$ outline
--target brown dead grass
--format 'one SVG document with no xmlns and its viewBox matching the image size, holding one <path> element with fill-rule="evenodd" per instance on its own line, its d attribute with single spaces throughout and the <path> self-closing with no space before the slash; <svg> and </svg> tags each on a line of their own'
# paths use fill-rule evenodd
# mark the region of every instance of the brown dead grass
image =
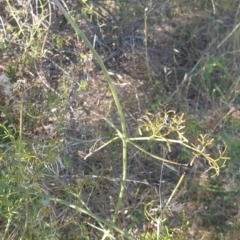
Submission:
<svg viewBox="0 0 240 240">
<path fill-rule="evenodd" d="M 155 6 L 154 13 L 148 15 L 148 62 L 151 70 L 152 82 L 148 80 L 144 37 L 143 17 L 132 19 L 131 24 L 121 26 L 121 18 L 115 21 L 104 11 L 101 21 L 110 28 L 102 28 L 89 18 L 79 23 L 91 41 L 99 30 L 102 34 L 101 43 L 95 47 L 103 58 L 110 72 L 122 106 L 126 115 L 127 130 L 129 135 L 137 135 L 137 121 L 146 111 L 157 112 L 160 106 L 186 113 L 186 117 L 199 119 L 198 123 L 202 131 L 207 132 L 212 131 L 213 136 L 218 137 L 224 130 L 224 122 L 232 106 L 239 104 L 239 93 L 236 89 L 238 61 L 237 47 L 234 41 L 234 34 L 230 36 L 239 19 L 239 10 L 230 8 L 228 3 L 225 10 L 216 2 L 217 13 L 213 16 L 210 1 L 204 2 L 202 6 L 196 1 L 189 4 L 170 1 L 164 10 Z M 25 49 L 13 40 L 3 54 L 7 60 L 4 64 L 5 68 L 12 64 L 18 67 L 17 76 L 26 80 L 28 87 L 26 101 L 29 106 L 29 112 L 37 118 L 30 123 L 26 122 L 26 136 L 32 138 L 40 137 L 42 126 L 53 125 L 64 144 L 61 154 L 71 162 L 66 170 L 59 172 L 61 179 L 72 188 L 81 189 L 81 197 L 95 213 L 106 219 L 111 218 L 118 195 L 122 171 L 121 160 L 121 143 L 115 143 L 94 153 L 89 158 L 83 159 L 90 151 L 98 148 L 116 134 L 103 119 L 108 118 L 119 128 L 120 122 L 112 98 L 102 73 L 91 58 L 86 60 L 90 55 L 81 40 L 77 40 L 65 19 L 53 8 L 53 18 L 46 42 L 41 46 L 49 52 L 44 56 L 38 58 L 25 53 Z M 202 174 L 207 168 L 201 162 L 176 196 L 176 204 L 180 205 L 185 204 L 184 210 L 186 217 L 183 219 L 181 210 L 175 212 L 174 207 L 169 209 L 165 216 L 168 220 L 168 227 L 178 236 L 183 235 L 181 228 L 185 221 L 189 221 L 189 226 L 182 239 L 222 239 L 220 234 L 225 234 L 225 239 L 238 239 L 237 229 L 225 226 L 227 222 L 237 222 L 239 205 L 224 206 L 225 202 L 208 192 L 206 186 L 201 186 L 202 179 L 206 178 L 204 184 L 212 184 L 207 175 Z M 159 194 L 164 202 L 170 195 L 180 176 L 165 167 L 162 179 L 164 183 L 159 193 L 159 180 L 162 166 L 160 162 L 144 157 L 135 148 L 130 148 L 127 187 L 123 205 L 117 224 L 122 228 L 135 233 L 137 239 L 141 239 L 140 235 L 144 232 L 156 232 L 156 225 L 151 222 L 160 214 L 159 202 Z M 202 60 L 207 64 L 209 54 L 214 54 L 217 59 L 226 54 L 225 71 L 229 72 L 228 82 L 218 81 L 222 72 L 214 71 L 210 77 L 218 94 L 216 98 L 212 97 L 201 77 L 204 66 L 198 63 Z M 76 228 L 74 221 L 88 221 L 97 224 L 85 217 L 74 214 L 74 220 L 66 221 L 62 232 L 68 234 Z M 142 145 L 149 151 L 163 155 L 161 146 L 149 142 Z M 49 105 L 49 96 L 58 97 L 64 92 L 65 99 L 58 102 L 59 106 Z M 70 217 L 72 213 L 69 209 L 65 215 L 60 215 L 64 210 L 55 206 L 54 210 L 59 220 Z M 175 159 L 181 158 L 182 150 L 176 147 L 167 157 Z M 53 34 L 57 34 L 63 43 L 61 49 L 52 38 Z M 61 194 L 61 186 L 55 186 L 51 193 L 57 196 Z M 85 90 L 80 88 L 80 82 L 87 79 L 88 85 Z M 194 131 L 189 137 L 194 143 L 196 135 Z M 67 1 L 69 8 L 74 9 L 73 1 Z M 215 211 L 220 221 L 210 217 Z M 17 60 L 11 57 L 15 55 L 24 57 Z M 238 195 L 229 200 L 238 202 Z M 57 108 L 57 114 L 50 111 L 55 107 Z M 96 5 L 96 10 L 100 11 L 102 6 Z M 39 135 L 34 131 L 41 127 Z M 4 21 L 10 21 L 9 17 L 5 16 Z M 65 124 L 58 128 L 64 119 Z M 95 237 L 101 236 L 94 232 Z M 50 183 L 47 189 L 52 189 Z M 147 212 L 152 217 L 146 217 Z M 53 221 L 50 216 L 47 221 Z M 82 59 L 79 54 L 85 55 Z"/>
</svg>

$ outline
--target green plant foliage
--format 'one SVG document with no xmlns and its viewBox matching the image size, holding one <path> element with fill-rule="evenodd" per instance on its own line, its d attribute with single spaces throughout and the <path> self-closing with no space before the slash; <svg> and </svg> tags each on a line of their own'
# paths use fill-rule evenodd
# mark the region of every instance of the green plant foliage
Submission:
<svg viewBox="0 0 240 240">
<path fill-rule="evenodd" d="M 227 71 L 225 68 L 226 61 L 224 58 L 220 59 L 219 59 L 214 55 L 210 54 L 207 58 L 206 61 L 204 60 L 202 72 L 202 78 L 208 90 L 209 95 L 213 97 L 214 96 L 220 96 L 219 93 L 216 88 L 219 88 L 223 93 L 225 92 L 224 85 L 225 87 L 225 82 L 227 79 L 227 75 L 228 77 Z M 216 77 L 219 78 L 220 75 L 222 79 L 217 79 L 219 80 L 217 81 L 214 80 Z"/>
<path fill-rule="evenodd" d="M 9 42 L 5 39 L 1 39 L 0 42 L 0 55 L 2 55 L 4 51 L 5 50 L 6 50 L 9 44 Z"/>
<path fill-rule="evenodd" d="M 10 78 L 10 82 L 13 83 L 15 83 L 18 79 L 17 75 L 16 77 L 17 71 L 15 66 L 11 66 L 11 64 L 6 71 L 7 76 Z"/>
<path fill-rule="evenodd" d="M 155 115 L 149 113 L 141 119 L 139 121 L 144 123 L 139 126 L 138 130 L 140 135 L 143 135 L 141 128 L 142 129 L 146 130 L 145 131 L 150 133 L 149 138 L 154 137 L 167 138 L 167 137 L 171 138 L 171 134 L 175 135 L 176 134 L 178 135 L 173 137 L 174 138 L 175 137 L 181 141 L 185 142 L 189 141 L 184 137 L 183 133 L 183 129 L 185 128 L 184 122 L 185 124 L 184 115 L 185 114 L 179 115 L 178 115 L 172 110 L 168 111 L 166 111 L 162 114 L 163 113 L 159 113 Z"/>
<path fill-rule="evenodd" d="M 65 39 L 63 38 L 64 37 L 56 34 L 52 34 L 54 35 L 51 37 L 53 37 L 53 41 L 54 41 L 56 45 L 60 50 L 64 48 L 62 47 L 64 47 L 66 43 L 65 44 Z"/>
<path fill-rule="evenodd" d="M 186 122 L 185 127 L 186 125 L 185 132 L 186 130 L 186 135 L 189 136 L 195 136 L 200 134 L 201 133 L 201 129 L 200 128 L 198 119 L 187 119 Z"/>
<path fill-rule="evenodd" d="M 89 88 L 89 84 L 87 80 L 80 80 L 79 86 L 78 87 L 78 91 L 85 91 Z"/>
</svg>

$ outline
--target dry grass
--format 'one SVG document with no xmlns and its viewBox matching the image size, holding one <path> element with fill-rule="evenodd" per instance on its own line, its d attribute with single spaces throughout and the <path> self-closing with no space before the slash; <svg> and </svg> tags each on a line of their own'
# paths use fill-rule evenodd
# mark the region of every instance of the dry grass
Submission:
<svg viewBox="0 0 240 240">
<path fill-rule="evenodd" d="M 212 172 L 204 173 L 209 167 L 204 159 L 199 158 L 190 170 L 164 165 L 131 146 L 128 153 L 128 175 L 126 192 L 116 225 L 137 239 L 156 239 L 159 232 L 162 239 L 238 239 L 239 211 L 239 165 L 239 130 L 239 34 L 240 10 L 237 1 L 191 1 L 159 1 L 153 4 L 141 1 L 103 1 L 98 3 L 68 0 L 66 6 L 100 55 L 109 71 L 125 114 L 128 135 L 138 135 L 138 120 L 149 111 L 155 114 L 165 110 L 175 110 L 180 116 L 183 112 L 186 116 L 185 133 L 191 144 L 197 145 L 198 135 L 207 133 L 216 140 L 216 144 L 205 151 L 215 158 L 225 143 L 228 147 L 227 155 L 232 159 L 218 177 L 211 178 Z M 20 106 L 18 114 L 3 103 L 1 94 L 0 150 L 1 182 L 30 191 L 22 193 L 5 186 L 1 191 L 0 234 L 3 239 L 93 239 L 102 239 L 106 226 L 83 213 L 73 210 L 70 205 L 82 206 L 86 204 L 93 213 L 111 222 L 119 192 L 122 172 L 121 155 L 121 143 L 113 142 L 106 147 L 100 148 L 115 136 L 115 132 L 103 119 L 108 118 L 119 128 L 120 122 L 112 97 L 102 73 L 82 41 L 78 39 L 64 17 L 52 3 L 41 1 L 23 3 L 19 1 L 0 2 L 1 29 L 0 48 L 1 67 L 12 83 L 18 86 L 15 90 Z M 173 144 L 171 153 L 166 145 L 147 141 L 140 146 L 153 154 L 181 163 L 188 163 L 192 157 L 190 152 Z M 184 170 L 187 176 L 162 216 L 162 210 Z M 66 205 L 32 194 L 31 190 L 65 200 L 70 204 Z M 121 239 L 120 235 L 114 232 L 114 239 Z"/>
</svg>

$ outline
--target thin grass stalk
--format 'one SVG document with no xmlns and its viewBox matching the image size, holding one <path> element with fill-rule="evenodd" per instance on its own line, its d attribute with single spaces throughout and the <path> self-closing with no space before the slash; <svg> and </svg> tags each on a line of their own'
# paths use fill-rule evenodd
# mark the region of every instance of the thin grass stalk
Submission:
<svg viewBox="0 0 240 240">
<path fill-rule="evenodd" d="M 27 193 L 28 195 L 32 195 L 40 197 L 40 198 L 55 202 L 55 203 L 59 203 L 68 207 L 76 210 L 77 211 L 87 215 L 94 219 L 98 222 L 103 224 L 119 233 L 125 238 L 123 239 L 135 240 L 131 235 L 125 232 L 114 224 L 113 222 L 110 222 L 104 219 L 93 213 L 90 209 L 85 209 L 87 208 L 83 205 L 84 206 L 78 206 L 67 201 L 62 199 L 56 198 L 56 197 L 41 193 L 35 191 L 29 188 L 27 189 L 14 186 L 1 182 L 0 183 L 0 188 L 5 189 L 9 189 L 14 190 L 17 192 Z M 9 224 L 10 226 L 11 219 L 9 219 Z"/>
<path fill-rule="evenodd" d="M 21 150 L 22 148 L 22 142 L 23 128 L 23 119 L 24 109 L 23 100 L 24 102 L 23 98 L 23 94 L 24 93 L 20 92 L 21 99 L 20 100 L 20 109 L 19 124 L 19 144 L 20 142 L 19 146 L 21 149 L 18 150 Z"/>
<path fill-rule="evenodd" d="M 25 35 L 24 30 L 22 28 L 20 23 L 19 22 L 19 18 L 18 20 L 14 10 L 12 6 L 9 2 L 9 0 L 6 1 L 9 8 L 12 16 L 13 18 L 16 22 L 19 28 L 20 32 L 17 34 L 21 34 Z"/>
<path fill-rule="evenodd" d="M 175 194 L 177 190 L 181 184 L 185 176 L 185 173 L 183 173 L 180 178 L 178 182 L 170 196 L 161 212 L 160 216 L 159 216 L 157 221 L 158 225 L 157 230 L 157 240 L 160 240 L 160 222 L 162 222 L 163 216 L 163 215 L 165 212 L 168 206 Z"/>
<path fill-rule="evenodd" d="M 13 214 L 12 214 L 8 217 L 8 221 L 6 227 L 4 231 L 4 234 L 2 236 L 2 240 L 7 240 L 8 236 L 7 237 L 9 229 L 11 225 L 13 217 Z"/>
<path fill-rule="evenodd" d="M 76 32 L 83 40 L 97 61 L 102 70 L 107 82 L 115 102 L 120 119 L 122 132 L 121 136 L 120 136 L 122 140 L 122 157 L 123 169 L 123 173 L 120 191 L 117 203 L 115 209 L 113 218 L 113 222 L 116 222 L 117 217 L 119 211 L 121 207 L 124 194 L 126 185 L 127 173 L 127 136 L 126 125 L 124 116 L 120 102 L 113 84 L 106 68 L 102 60 L 85 35 L 79 28 L 67 11 L 64 8 L 58 0 L 53 0 L 53 1 L 59 9 L 62 12 Z"/>
<path fill-rule="evenodd" d="M 151 72 L 150 67 L 149 61 L 148 48 L 148 36 L 147 21 L 147 14 L 148 8 L 146 8 L 144 12 L 144 41 L 145 53 L 146 63 L 147 71 L 147 75 L 149 79 L 150 82 L 152 82 Z"/>
</svg>

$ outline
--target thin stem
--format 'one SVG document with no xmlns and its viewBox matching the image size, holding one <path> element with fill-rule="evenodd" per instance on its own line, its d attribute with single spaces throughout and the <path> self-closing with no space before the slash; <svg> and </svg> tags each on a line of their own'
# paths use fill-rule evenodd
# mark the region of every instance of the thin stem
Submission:
<svg viewBox="0 0 240 240">
<path fill-rule="evenodd" d="M 129 141 L 129 143 L 138 149 L 142 152 L 154 158 L 163 162 L 164 162 L 180 166 L 185 166 L 188 164 L 182 164 L 169 160 L 162 158 L 151 153 L 150 153 L 143 148 L 139 146 L 131 141 Z"/>
<path fill-rule="evenodd" d="M 163 217 L 163 215 L 165 212 L 168 206 L 176 192 L 183 180 L 185 176 L 185 173 L 183 173 L 180 178 L 172 193 L 171 194 L 171 195 L 166 203 L 166 204 L 161 212 L 160 216 L 159 217 L 157 222 L 158 222 L 159 225 Z M 157 238 L 158 240 L 160 239 L 159 236 L 160 238 L 159 231 L 157 234 Z"/>
<path fill-rule="evenodd" d="M 68 20 L 76 32 L 83 40 L 97 61 L 102 70 L 107 82 L 114 99 L 120 119 L 122 132 L 120 137 L 122 140 L 122 151 L 123 155 L 122 158 L 123 170 L 123 174 L 120 191 L 113 218 L 113 222 L 115 222 L 117 218 L 118 213 L 122 204 L 126 183 L 127 175 L 127 136 L 126 125 L 124 116 L 120 102 L 113 84 L 106 68 L 102 60 L 85 35 L 79 28 L 76 23 L 72 20 L 72 18 L 64 8 L 59 1 L 60 0 L 53 0 L 53 1 Z"/>
<path fill-rule="evenodd" d="M 109 227 L 110 229 L 114 229 L 125 237 L 124 239 L 134 240 L 134 238 L 130 235 L 122 230 L 123 229 L 118 228 L 115 224 L 104 219 L 95 214 L 91 211 L 85 205 L 81 206 L 78 206 L 69 202 L 65 200 L 60 199 L 53 196 L 48 195 L 40 193 L 37 192 L 32 190 L 29 188 L 26 189 L 17 187 L 16 186 L 12 186 L 2 182 L 1 181 L 0 186 L 1 188 L 5 188 L 12 189 L 18 192 L 21 192 L 34 195 L 43 198 L 41 199 L 45 199 L 56 202 L 76 210 L 91 217 L 97 221 L 97 222 L 102 223 Z M 11 219 L 9 219 L 9 223 L 11 223 Z"/>
</svg>

